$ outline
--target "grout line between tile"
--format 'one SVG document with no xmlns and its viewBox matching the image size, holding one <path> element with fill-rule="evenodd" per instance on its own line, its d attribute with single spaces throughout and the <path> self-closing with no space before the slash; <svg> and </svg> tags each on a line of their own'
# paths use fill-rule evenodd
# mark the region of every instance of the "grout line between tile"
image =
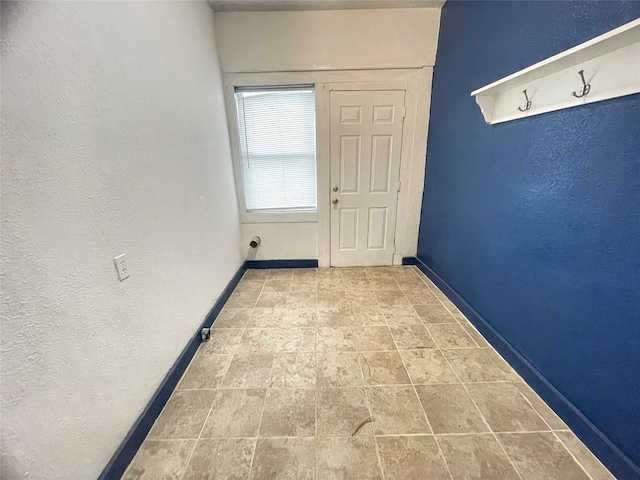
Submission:
<svg viewBox="0 0 640 480">
<path fill-rule="evenodd" d="M 481 410 L 478 407 L 474 399 L 473 399 L 464 383 L 463 384 L 461 380 L 457 373 L 453 368 L 447 357 L 443 353 L 441 348 L 436 344 L 436 346 L 452 371 L 464 389 L 466 393 L 471 400 L 476 409 L 479 413 L 485 424 L 491 433 L 503 452 L 510 463 L 512 467 L 520 479 L 522 480 L 522 476 L 516 467 L 513 461 L 506 451 L 503 446 L 499 441 L 495 433 L 489 424 Z M 436 441 L 437 443 L 437 436 Z"/>
<path fill-rule="evenodd" d="M 590 480 L 594 480 L 593 479 L 588 470 L 584 466 L 575 456 L 553 429 L 543 416 L 535 409 L 531 401 L 521 392 L 519 392 L 524 399 L 530 406 L 539 416 L 542 420 L 549 428 L 554 437 L 555 437 L 584 472 Z M 516 432 L 519 433 L 535 433 L 533 432 Z"/>
<path fill-rule="evenodd" d="M 434 435 L 434 441 L 435 441 L 441 458 L 445 466 L 451 480 L 455 479 L 454 478 L 448 464 L 440 445 L 435 437 L 434 432 L 425 410 L 415 387 L 415 385 L 407 367 L 404 358 L 398 353 L 401 359 L 404 368 L 411 383 L 411 386 L 414 392 L 414 394 L 423 413 L 423 415 L 429 428 L 431 435 Z M 427 329 L 427 332 L 432 339 L 434 340 L 429 331 Z M 393 338 L 395 344 L 397 349 L 397 344 L 395 338 Z"/>
<path fill-rule="evenodd" d="M 584 466 L 575 456 L 556 433 L 556 432 L 538 411 L 539 410 L 535 409 L 532 403 L 526 396 L 519 392 L 522 397 L 526 402 L 532 409 L 550 429 L 546 431 L 534 432 L 529 431 L 527 432 L 498 432 L 501 433 L 546 433 L 551 432 L 554 436 L 563 446 L 573 459 L 580 467 L 585 473 L 590 480 L 593 480 L 593 478 Z M 502 450 L 506 453 L 506 451 L 503 446 L 499 439 L 495 434 L 491 428 L 487 423 L 491 431 L 498 442 Z M 459 325 L 461 323 L 445 304 L 441 301 L 442 305 L 447 309 L 454 318 Z M 467 384 L 472 383 L 517 383 L 514 381 L 511 382 L 505 381 L 501 382 L 467 382 Z M 488 347 L 480 347 L 475 341 L 472 337 L 473 342 L 481 348 L 490 348 L 496 353 L 494 348 L 487 341 Z M 467 393 L 471 398 L 475 406 L 475 402 L 464 385 L 466 384 L 461 382 Z M 511 459 L 508 454 L 507 457 L 515 468 Z M 483 414 L 480 412 L 485 422 L 486 424 L 486 420 Z M 433 290 L 432 286 L 428 284 L 426 285 Z M 516 468 L 516 472 L 520 475 L 519 471 Z M 441 293 L 438 288 L 438 292 L 433 293 Z M 471 326 L 477 331 L 473 325 Z M 494 365 L 497 362 L 493 361 Z M 448 358 L 447 361 L 448 363 Z M 457 377 L 457 372 L 456 375 Z M 477 404 L 476 407 L 477 409 Z"/>
<path fill-rule="evenodd" d="M 380 453 L 378 443 L 376 437 L 374 421 L 369 423 L 372 433 L 379 468 L 382 475 L 383 480 L 387 479 L 386 478 Z M 371 404 L 365 383 L 364 372 L 360 358 L 361 353 L 358 353 L 358 357 L 363 385 L 362 389 L 363 389 L 365 396 L 365 400 L 369 413 L 369 417 L 373 417 L 373 413 L 371 409 Z"/>
</svg>

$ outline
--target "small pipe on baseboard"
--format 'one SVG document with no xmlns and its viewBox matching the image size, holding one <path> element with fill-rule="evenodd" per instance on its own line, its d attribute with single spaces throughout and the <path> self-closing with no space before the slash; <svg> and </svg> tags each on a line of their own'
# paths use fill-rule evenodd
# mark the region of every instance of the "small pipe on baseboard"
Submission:
<svg viewBox="0 0 640 480">
<path fill-rule="evenodd" d="M 256 248 L 261 244 L 261 240 L 259 236 L 254 236 L 250 242 L 249 244 L 251 248 Z"/>
</svg>

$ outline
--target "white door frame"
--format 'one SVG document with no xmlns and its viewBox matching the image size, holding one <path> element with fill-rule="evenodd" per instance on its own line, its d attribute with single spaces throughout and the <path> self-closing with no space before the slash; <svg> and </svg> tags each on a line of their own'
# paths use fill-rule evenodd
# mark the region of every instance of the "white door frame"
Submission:
<svg viewBox="0 0 640 480">
<path fill-rule="evenodd" d="M 303 218 L 285 218 L 279 213 L 260 214 L 260 218 L 255 220 L 264 223 L 317 221 L 318 233 L 318 259 L 320 267 L 330 267 L 330 142 L 329 91 L 337 90 L 405 90 L 406 113 L 402 138 L 402 150 L 400 162 L 400 174 L 401 190 L 398 196 L 395 235 L 396 252 L 393 257 L 393 264 L 401 264 L 402 257 L 415 255 L 424 181 L 424 172 L 432 71 L 431 66 L 419 69 L 340 71 L 275 72 L 225 74 L 224 79 L 227 116 L 231 132 L 231 144 L 238 191 L 242 192 L 241 170 L 238 161 L 237 141 L 233 138 L 237 123 L 235 109 L 234 86 L 254 86 L 314 84 L 316 92 L 316 127 L 318 204 L 317 217 L 308 214 Z M 242 223 L 251 223 L 251 219 L 245 213 Z"/>
</svg>

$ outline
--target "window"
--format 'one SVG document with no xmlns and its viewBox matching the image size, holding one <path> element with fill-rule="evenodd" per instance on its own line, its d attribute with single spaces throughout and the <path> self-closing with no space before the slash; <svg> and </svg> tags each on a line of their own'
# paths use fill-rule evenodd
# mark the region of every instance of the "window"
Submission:
<svg viewBox="0 0 640 480">
<path fill-rule="evenodd" d="M 316 181 L 315 106 L 314 90 L 312 86 L 256 88 L 237 88 L 235 94 L 237 108 L 240 151 L 247 212 L 274 211 L 315 211 L 317 206 Z"/>
</svg>

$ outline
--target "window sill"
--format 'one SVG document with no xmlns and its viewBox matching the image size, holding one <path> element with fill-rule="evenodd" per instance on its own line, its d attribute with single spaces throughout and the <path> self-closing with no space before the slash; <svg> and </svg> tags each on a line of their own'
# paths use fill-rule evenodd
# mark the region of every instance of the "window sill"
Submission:
<svg viewBox="0 0 640 480">
<path fill-rule="evenodd" d="M 259 223 L 317 223 L 318 217 L 317 212 L 304 212 L 241 212 L 240 218 L 242 224 Z"/>
</svg>

